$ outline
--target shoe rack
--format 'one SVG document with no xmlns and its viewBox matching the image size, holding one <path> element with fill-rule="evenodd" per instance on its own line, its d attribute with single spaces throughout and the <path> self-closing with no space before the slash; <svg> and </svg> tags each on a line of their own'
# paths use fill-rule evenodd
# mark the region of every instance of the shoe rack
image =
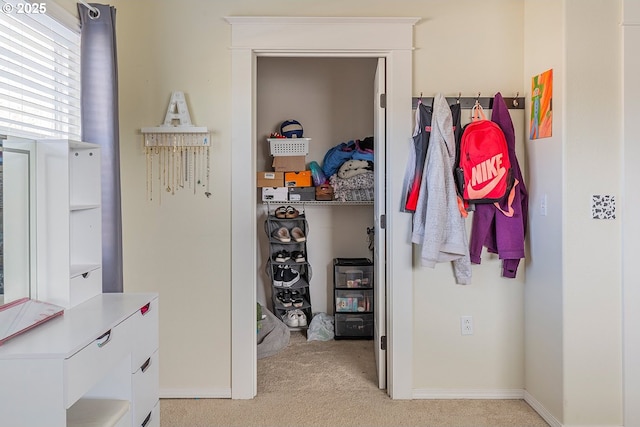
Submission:
<svg viewBox="0 0 640 427">
<path fill-rule="evenodd" d="M 309 229 L 304 212 L 295 207 L 288 205 L 275 205 L 268 204 L 268 215 L 265 221 L 265 228 L 269 241 L 269 259 L 266 265 L 266 272 L 271 282 L 274 313 L 292 330 L 302 330 L 307 329 L 312 317 L 312 308 L 309 289 L 312 273 L 311 267 L 308 261 L 307 244 Z"/>
</svg>

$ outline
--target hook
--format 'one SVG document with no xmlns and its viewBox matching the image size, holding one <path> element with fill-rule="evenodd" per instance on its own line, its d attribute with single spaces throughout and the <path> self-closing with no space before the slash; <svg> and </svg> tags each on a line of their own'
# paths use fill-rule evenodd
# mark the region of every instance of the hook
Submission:
<svg viewBox="0 0 640 427">
<path fill-rule="evenodd" d="M 516 97 L 514 98 L 512 103 L 514 107 L 518 107 L 519 105 L 518 99 L 519 95 L 519 92 L 516 92 Z"/>
<path fill-rule="evenodd" d="M 476 105 L 480 105 L 480 101 L 479 101 L 481 93 L 482 92 L 478 92 L 478 95 L 475 101 L 475 102 Z"/>
<path fill-rule="evenodd" d="M 461 92 L 460 93 L 459 91 L 458 96 L 456 99 L 456 104 L 460 104 Z"/>
</svg>

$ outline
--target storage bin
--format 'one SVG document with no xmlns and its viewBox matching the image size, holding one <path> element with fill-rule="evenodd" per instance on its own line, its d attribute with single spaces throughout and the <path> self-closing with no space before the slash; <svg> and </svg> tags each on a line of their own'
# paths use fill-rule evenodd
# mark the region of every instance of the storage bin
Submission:
<svg viewBox="0 0 640 427">
<path fill-rule="evenodd" d="M 335 337 L 352 337 L 373 338 L 373 314 L 351 314 L 335 313 Z"/>
<path fill-rule="evenodd" d="M 267 138 L 270 145 L 270 152 L 272 156 L 306 156 L 309 151 L 310 138 Z"/>
<path fill-rule="evenodd" d="M 373 310 L 373 289 L 351 290 L 342 290 L 336 289 L 335 294 L 335 312 L 369 312 Z"/>
<path fill-rule="evenodd" d="M 368 258 L 336 258 L 334 261 L 334 284 L 336 288 L 373 288 L 373 264 Z"/>
</svg>

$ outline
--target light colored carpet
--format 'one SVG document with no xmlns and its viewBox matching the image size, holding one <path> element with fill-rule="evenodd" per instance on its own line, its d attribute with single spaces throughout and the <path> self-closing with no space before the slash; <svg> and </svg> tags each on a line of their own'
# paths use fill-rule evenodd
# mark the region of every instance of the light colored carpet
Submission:
<svg viewBox="0 0 640 427">
<path fill-rule="evenodd" d="M 317 341 L 307 342 L 303 334 L 293 332 L 288 347 L 278 354 L 258 361 L 258 396 L 251 400 L 207 399 L 162 399 L 160 404 L 161 412 L 161 427 L 215 427 L 219 426 L 238 427 L 281 427 L 285 426 L 298 427 L 352 427 L 356 426 L 387 427 L 412 426 L 438 427 L 548 427 L 547 423 L 523 400 L 421 400 L 403 401 L 390 399 L 383 390 L 378 390 L 372 341 L 347 340 L 321 342 Z"/>
</svg>

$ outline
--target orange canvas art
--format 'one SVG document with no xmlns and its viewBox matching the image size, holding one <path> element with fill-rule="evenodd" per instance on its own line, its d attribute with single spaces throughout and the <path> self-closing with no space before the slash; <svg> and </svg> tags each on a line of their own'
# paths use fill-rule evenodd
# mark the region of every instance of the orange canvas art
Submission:
<svg viewBox="0 0 640 427">
<path fill-rule="evenodd" d="M 553 70 L 550 69 L 532 78 L 531 97 L 531 105 L 530 130 L 529 139 L 538 139 L 552 136 L 552 99 L 553 77 Z"/>
</svg>

